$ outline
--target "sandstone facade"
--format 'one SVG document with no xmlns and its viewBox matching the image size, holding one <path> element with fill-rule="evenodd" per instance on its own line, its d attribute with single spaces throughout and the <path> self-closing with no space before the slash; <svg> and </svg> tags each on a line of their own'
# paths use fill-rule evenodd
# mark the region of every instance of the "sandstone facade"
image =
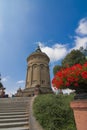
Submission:
<svg viewBox="0 0 87 130">
<path fill-rule="evenodd" d="M 27 61 L 27 71 L 26 80 L 25 89 L 20 93 L 22 94 L 18 93 L 18 95 L 29 96 L 36 94 L 43 93 L 50 93 L 52 92 L 51 88 L 50 79 L 50 75 L 49 64 L 50 60 L 48 56 L 44 53 L 41 50 L 39 46 L 38 47 L 35 52 L 34 52 L 30 55 L 28 56 Z M 38 86 L 40 87 L 37 87 Z"/>
</svg>

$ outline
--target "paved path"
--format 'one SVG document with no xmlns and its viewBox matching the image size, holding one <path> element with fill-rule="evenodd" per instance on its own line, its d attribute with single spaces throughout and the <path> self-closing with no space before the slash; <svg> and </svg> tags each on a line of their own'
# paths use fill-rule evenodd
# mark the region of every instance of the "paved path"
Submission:
<svg viewBox="0 0 87 130">
<path fill-rule="evenodd" d="M 30 130 L 43 130 L 43 129 L 38 122 L 33 115 L 33 108 L 32 110 L 33 106 L 34 99 L 37 97 L 35 96 L 33 97 L 32 97 L 30 105 L 30 113 L 29 111 L 30 115 L 29 117 L 30 125 Z"/>
</svg>

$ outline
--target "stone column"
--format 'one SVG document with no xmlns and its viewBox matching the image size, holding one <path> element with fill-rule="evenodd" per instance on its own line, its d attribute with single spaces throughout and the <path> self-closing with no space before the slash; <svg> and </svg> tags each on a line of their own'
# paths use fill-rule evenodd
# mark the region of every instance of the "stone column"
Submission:
<svg viewBox="0 0 87 130">
<path fill-rule="evenodd" d="M 41 69 L 39 63 L 38 66 L 38 84 L 41 85 Z"/>
<path fill-rule="evenodd" d="M 27 71 L 26 84 L 26 88 L 30 88 L 32 83 L 32 66 L 28 66 Z"/>
<path fill-rule="evenodd" d="M 25 85 L 27 89 L 28 85 L 28 68 L 27 66 L 27 70 L 26 81 L 26 85 Z"/>
</svg>

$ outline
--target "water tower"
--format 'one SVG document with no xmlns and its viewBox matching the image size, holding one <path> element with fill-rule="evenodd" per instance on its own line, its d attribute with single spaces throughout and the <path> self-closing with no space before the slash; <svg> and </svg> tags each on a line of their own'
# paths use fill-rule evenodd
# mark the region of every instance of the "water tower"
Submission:
<svg viewBox="0 0 87 130">
<path fill-rule="evenodd" d="M 39 86 L 39 89 L 41 93 L 48 93 L 52 92 L 51 90 L 50 77 L 49 64 L 50 60 L 48 56 L 43 52 L 41 50 L 39 46 L 38 46 L 36 50 L 32 54 L 28 56 L 27 61 L 27 68 L 26 83 L 25 88 L 23 92 L 23 95 L 30 96 L 32 94 L 34 94 L 36 87 L 37 86 Z"/>
</svg>

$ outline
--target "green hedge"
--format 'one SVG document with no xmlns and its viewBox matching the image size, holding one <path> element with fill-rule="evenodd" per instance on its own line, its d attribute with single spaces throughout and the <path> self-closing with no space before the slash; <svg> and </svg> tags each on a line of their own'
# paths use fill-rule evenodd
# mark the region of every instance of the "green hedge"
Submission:
<svg viewBox="0 0 87 130">
<path fill-rule="evenodd" d="M 46 95 L 40 95 L 37 97 L 36 98 L 34 102 L 33 108 L 34 112 L 34 115 L 39 122 L 42 126 L 44 129 L 45 130 L 76 130 L 75 125 L 74 119 L 73 112 L 70 107 L 70 101 L 73 100 L 73 95 L 67 96 L 69 95 L 60 95 L 48 94 Z"/>
</svg>

